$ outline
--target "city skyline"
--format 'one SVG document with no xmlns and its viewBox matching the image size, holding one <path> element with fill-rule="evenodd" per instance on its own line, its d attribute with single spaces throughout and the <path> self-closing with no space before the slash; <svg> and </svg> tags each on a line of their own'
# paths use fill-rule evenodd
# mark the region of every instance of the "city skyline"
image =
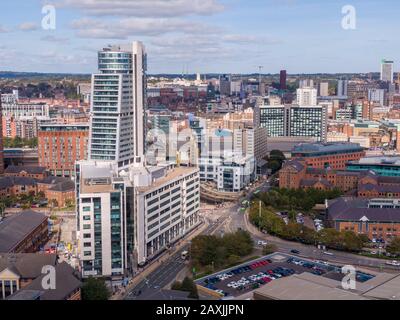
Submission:
<svg viewBox="0 0 400 320">
<path fill-rule="evenodd" d="M 394 72 L 398 58 L 395 53 L 399 49 L 394 40 L 396 27 L 395 10 L 400 4 L 395 1 L 385 1 L 385 5 L 371 1 L 352 1 L 351 5 L 356 9 L 356 30 L 347 30 L 342 27 L 343 8 L 347 3 L 340 1 L 330 1 L 321 5 L 318 1 L 278 0 L 244 2 L 240 0 L 231 1 L 223 0 L 191 1 L 186 0 L 162 1 L 99 1 L 95 3 L 91 1 L 62 0 L 48 1 L 33 0 L 28 3 L 19 0 L 3 2 L 2 19 L 0 27 L 0 70 L 46 72 L 94 73 L 97 68 L 95 54 L 105 44 L 119 44 L 137 39 L 145 43 L 149 56 L 149 74 L 162 73 L 257 73 L 260 65 L 264 66 L 263 73 L 277 74 L 282 69 L 287 69 L 289 74 L 302 73 L 379 72 L 381 58 L 395 61 Z M 56 9 L 55 30 L 44 30 L 41 25 L 43 17 L 42 8 L 45 4 L 53 4 Z"/>
</svg>

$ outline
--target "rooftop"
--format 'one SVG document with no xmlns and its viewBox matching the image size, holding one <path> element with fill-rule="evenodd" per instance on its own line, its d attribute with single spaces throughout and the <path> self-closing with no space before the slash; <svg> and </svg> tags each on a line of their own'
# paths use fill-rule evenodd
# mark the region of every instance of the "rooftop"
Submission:
<svg viewBox="0 0 400 320">
<path fill-rule="evenodd" d="M 5 173 L 12 174 L 17 174 L 22 172 L 23 171 L 27 172 L 29 174 L 42 174 L 46 172 L 46 168 L 45 167 L 35 166 L 9 166 L 5 169 Z"/>
<path fill-rule="evenodd" d="M 63 300 L 81 286 L 81 282 L 78 278 L 73 268 L 65 262 L 61 263 L 62 264 L 57 264 L 55 268 L 56 280 L 56 289 L 52 290 L 50 289 L 44 290 L 42 286 L 42 280 L 46 275 L 41 274 L 34 280 L 28 285 L 9 298 L 9 299 L 14 300 L 22 300 L 22 297 L 31 295 L 31 300 L 38 299 L 38 295 L 40 296 L 39 300 Z"/>
<path fill-rule="evenodd" d="M 295 146 L 292 150 L 292 153 L 312 154 L 315 153 L 327 153 L 355 151 L 360 151 L 365 150 L 359 144 L 355 143 L 350 143 L 342 142 L 344 143 L 338 142 L 340 143 L 306 143 Z"/>
<path fill-rule="evenodd" d="M 42 274 L 42 267 L 45 265 L 55 265 L 57 258 L 56 254 L 50 254 L 28 253 L 20 253 L 16 254 L 12 253 L 0 253 L 0 273 L 7 268 L 22 278 L 28 279 L 32 279 L 36 278 Z"/>
<path fill-rule="evenodd" d="M 391 222 L 400 222 L 400 209 L 394 208 L 368 208 L 369 199 L 351 198 L 341 197 L 339 198 L 328 202 L 328 217 L 330 220 L 355 221 L 368 221 Z"/>
<path fill-rule="evenodd" d="M 12 251 L 14 247 L 18 245 L 24 238 L 41 224 L 45 221 L 47 221 L 47 217 L 43 214 L 32 210 L 28 210 L 13 215 L 4 219 L 0 224 L 0 252 L 4 252 L 6 253 Z"/>
<path fill-rule="evenodd" d="M 398 156 L 389 156 L 391 157 L 385 156 L 376 156 L 372 157 L 366 157 L 362 158 L 358 161 L 351 161 L 350 164 L 371 165 L 377 165 L 400 166 L 400 157 Z"/>
<path fill-rule="evenodd" d="M 358 294 L 338 288 L 338 281 L 310 274 L 302 273 L 302 274 L 278 279 L 269 283 L 269 284 L 258 289 L 254 293 L 255 300 L 368 300 L 368 298 L 360 296 Z"/>
<path fill-rule="evenodd" d="M 169 183 L 173 180 L 183 177 L 189 174 L 194 173 L 198 171 L 198 169 L 191 167 L 177 167 L 172 170 L 168 171 L 168 173 L 164 176 L 154 181 L 150 186 L 146 187 L 139 187 L 138 190 L 140 192 L 146 192 L 157 189 L 163 185 Z"/>
</svg>

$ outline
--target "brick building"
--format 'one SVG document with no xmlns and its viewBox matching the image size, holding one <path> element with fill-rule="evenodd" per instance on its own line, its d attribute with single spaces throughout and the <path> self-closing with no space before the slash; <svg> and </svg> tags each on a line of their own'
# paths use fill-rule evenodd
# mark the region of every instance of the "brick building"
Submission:
<svg viewBox="0 0 400 320">
<path fill-rule="evenodd" d="M 71 204 L 75 203 L 75 185 L 73 181 L 68 178 L 49 176 L 40 174 L 40 171 L 28 171 L 24 170 L 20 171 L 21 176 L 18 176 L 17 170 L 11 168 L 5 177 L 0 177 L 0 196 L 5 197 L 27 195 L 36 195 L 39 193 L 43 193 L 44 197 L 47 199 L 49 204 L 56 207 L 65 207 Z"/>
<path fill-rule="evenodd" d="M 77 124 L 55 124 L 41 125 L 38 134 L 38 149 L 39 165 L 45 167 L 55 176 L 70 177 L 74 175 L 74 166 L 76 161 L 88 159 L 87 158 L 89 127 L 88 123 L 82 124 L 75 123 Z"/>
<path fill-rule="evenodd" d="M 3 174 L 7 177 L 27 177 L 37 179 L 43 179 L 47 177 L 48 173 L 45 167 L 33 166 L 8 166 Z"/>
<path fill-rule="evenodd" d="M 357 196 L 366 198 L 383 197 L 393 198 L 400 197 L 400 177 L 390 177 L 380 176 L 372 171 L 353 171 L 337 170 L 314 168 L 307 167 L 305 161 L 292 160 L 285 163 L 279 173 L 279 188 L 297 189 L 301 188 L 306 189 L 313 188 L 323 190 L 329 190 L 337 188 L 344 192 L 354 191 Z"/>
<path fill-rule="evenodd" d="M 343 170 L 346 168 L 346 164 L 350 161 L 356 161 L 365 156 L 365 150 L 359 144 L 351 143 L 328 143 L 324 144 L 318 143 L 310 143 L 306 144 L 301 144 L 293 148 L 292 153 L 292 158 L 304 160 L 308 167 L 317 168 L 329 168 L 337 170 Z"/>
<path fill-rule="evenodd" d="M 37 252 L 40 246 L 44 245 L 49 240 L 48 224 L 48 220 L 47 216 L 41 213 L 30 210 L 26 210 L 8 217 L 4 218 L 0 226 L 0 252 L 7 253 L 30 253 Z"/>
<path fill-rule="evenodd" d="M 4 299 L 11 300 L 81 300 L 81 282 L 74 269 L 65 262 L 57 263 L 57 258 L 56 254 L 44 254 L 30 253 L 8 254 L 0 253 L 0 300 Z M 56 284 L 56 289 L 43 289 L 42 280 L 46 275 L 42 273 L 43 266 L 51 266 L 55 268 Z"/>
<path fill-rule="evenodd" d="M 327 217 L 329 225 L 339 231 L 352 231 L 358 234 L 365 234 L 371 239 L 381 239 L 386 241 L 400 236 L 400 204 L 398 199 L 372 199 L 372 200 L 357 198 L 348 198 L 342 197 L 328 202 L 327 213 Z"/>
</svg>

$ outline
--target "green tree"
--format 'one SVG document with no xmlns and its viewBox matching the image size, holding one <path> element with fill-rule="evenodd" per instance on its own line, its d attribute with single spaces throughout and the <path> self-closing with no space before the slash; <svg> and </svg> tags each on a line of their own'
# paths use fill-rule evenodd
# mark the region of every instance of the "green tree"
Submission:
<svg viewBox="0 0 400 320">
<path fill-rule="evenodd" d="M 277 246 L 273 244 L 266 244 L 268 245 L 264 246 L 263 251 L 263 255 L 268 255 L 273 253 L 277 251 Z"/>
<path fill-rule="evenodd" d="M 181 285 L 181 291 L 185 291 L 190 293 L 188 297 L 194 299 L 198 299 L 199 297 L 197 287 L 192 278 L 186 277 L 185 277 Z"/>
<path fill-rule="evenodd" d="M 400 255 L 400 238 L 398 237 L 396 237 L 392 239 L 389 245 L 387 245 L 386 250 L 389 253 L 397 256 Z"/>
<path fill-rule="evenodd" d="M 109 290 L 106 285 L 105 281 L 103 279 L 90 277 L 84 283 L 82 287 L 82 300 L 107 300 L 109 299 L 111 295 Z"/>
</svg>

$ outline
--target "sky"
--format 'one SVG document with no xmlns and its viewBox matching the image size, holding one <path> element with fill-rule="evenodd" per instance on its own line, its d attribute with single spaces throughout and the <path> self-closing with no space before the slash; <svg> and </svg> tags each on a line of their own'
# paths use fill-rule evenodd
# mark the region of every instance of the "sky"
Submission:
<svg viewBox="0 0 400 320">
<path fill-rule="evenodd" d="M 97 69 L 97 51 L 110 44 L 124 43 L 139 40 L 145 44 L 148 55 L 148 73 L 256 73 L 262 65 L 262 73 L 276 73 L 285 68 L 289 73 L 328 73 L 379 72 L 382 58 L 395 60 L 395 71 L 400 60 L 400 41 L 398 40 L 400 1 L 395 0 L 153 0 L 1 0 L 0 23 L 0 70 L 7 71 L 72 73 L 94 73 Z M 43 28 L 42 21 L 47 16 L 42 10 L 45 5 L 52 5 L 55 9 L 55 19 L 47 20 L 55 22 L 55 29 Z M 343 28 L 342 20 L 348 16 L 352 18 L 350 11 L 342 12 L 343 7 L 349 5 L 355 10 L 355 28 Z"/>
</svg>

